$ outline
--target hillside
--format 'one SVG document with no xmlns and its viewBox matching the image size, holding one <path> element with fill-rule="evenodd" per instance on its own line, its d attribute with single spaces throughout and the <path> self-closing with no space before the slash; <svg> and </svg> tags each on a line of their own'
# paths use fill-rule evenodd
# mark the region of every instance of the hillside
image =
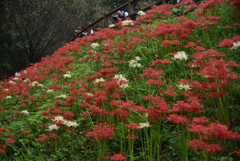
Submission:
<svg viewBox="0 0 240 161">
<path fill-rule="evenodd" d="M 127 20 L 119 23 L 113 28 L 100 29 L 92 35 L 79 38 L 72 42 L 66 44 L 53 53 L 20 73 L 20 75 L 0 84 L 0 160 L 5 161 L 15 160 L 19 161 L 28 160 L 46 161 L 61 160 L 98 161 L 102 160 L 173 161 L 239 160 L 240 152 L 239 140 L 240 136 L 240 99 L 239 63 L 240 43 L 240 0 L 210 0 L 197 5 L 190 0 L 184 0 L 175 5 L 153 6 L 151 10 L 141 14 L 136 21 Z"/>
</svg>

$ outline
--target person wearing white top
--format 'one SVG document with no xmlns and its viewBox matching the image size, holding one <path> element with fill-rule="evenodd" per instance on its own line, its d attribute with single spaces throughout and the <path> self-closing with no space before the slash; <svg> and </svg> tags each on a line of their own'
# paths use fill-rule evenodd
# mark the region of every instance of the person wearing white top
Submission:
<svg viewBox="0 0 240 161">
<path fill-rule="evenodd" d="M 21 73 L 17 72 L 16 71 L 15 76 L 19 76 L 20 74 Z"/>
<path fill-rule="evenodd" d="M 128 18 L 129 13 L 128 15 L 128 12 L 122 11 L 118 10 L 120 11 L 117 11 L 118 16 L 118 20 L 121 20 L 119 19 L 124 20 L 127 16 Z"/>
</svg>

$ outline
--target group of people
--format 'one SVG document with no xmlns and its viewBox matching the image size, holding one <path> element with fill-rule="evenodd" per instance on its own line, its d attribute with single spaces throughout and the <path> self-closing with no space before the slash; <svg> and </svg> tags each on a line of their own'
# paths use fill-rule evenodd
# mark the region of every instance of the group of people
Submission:
<svg viewBox="0 0 240 161">
<path fill-rule="evenodd" d="M 113 23 L 116 23 L 120 21 L 120 20 L 124 20 L 127 16 L 128 18 L 129 13 L 128 15 L 128 12 L 124 11 L 119 11 L 121 10 L 117 11 L 117 13 L 113 18 Z"/>
<path fill-rule="evenodd" d="M 118 10 L 115 16 L 113 16 L 113 22 L 114 24 L 120 21 L 120 20 L 124 20 L 129 15 L 128 12 L 122 11 L 119 10 L 119 12 Z M 73 38 L 72 39 L 73 42 L 76 38 L 81 38 L 87 35 L 87 32 L 83 32 L 81 31 L 85 28 L 82 26 L 78 26 L 75 31 L 75 34 Z M 93 30 L 91 30 L 91 35 L 93 34 Z"/>
<path fill-rule="evenodd" d="M 81 38 L 87 35 L 87 32 L 83 32 L 81 31 L 85 28 L 82 26 L 78 26 L 75 31 L 75 34 L 72 40 L 73 41 L 77 38 Z M 93 34 L 93 30 L 91 30 L 91 34 Z"/>
</svg>

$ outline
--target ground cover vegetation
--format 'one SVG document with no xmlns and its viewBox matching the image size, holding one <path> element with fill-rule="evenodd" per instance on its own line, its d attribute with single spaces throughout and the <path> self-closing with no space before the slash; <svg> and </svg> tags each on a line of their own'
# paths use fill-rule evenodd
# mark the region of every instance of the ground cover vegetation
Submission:
<svg viewBox="0 0 240 161">
<path fill-rule="evenodd" d="M 240 132 L 239 116 L 240 108 L 239 56 L 240 48 L 240 12 L 240 0 L 210 0 L 197 5 L 190 0 L 183 0 L 180 4 L 155 6 L 146 13 L 142 12 L 136 21 L 119 22 L 114 29 L 110 28 L 101 29 L 93 35 L 77 39 L 73 42 L 67 43 L 52 54 L 22 71 L 20 76 L 11 78 L 0 86 L 0 137 L 0 160 L 17 160 L 90 160 L 94 161 L 107 160 L 183 161 L 228 160 L 239 160 L 240 150 L 239 144 Z M 177 13 L 181 13 L 181 16 L 173 16 Z"/>
</svg>

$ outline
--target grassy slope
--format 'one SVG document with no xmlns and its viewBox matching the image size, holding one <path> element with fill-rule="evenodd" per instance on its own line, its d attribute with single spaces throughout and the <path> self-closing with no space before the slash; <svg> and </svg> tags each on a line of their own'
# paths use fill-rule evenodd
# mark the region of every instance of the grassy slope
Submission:
<svg viewBox="0 0 240 161">
<path fill-rule="evenodd" d="M 7 130 L 0 134 L 1 138 L 1 145 L 5 144 L 5 141 L 11 138 L 16 141 L 5 149 L 6 153 L 1 154 L 2 160 L 82 160 L 89 159 L 96 160 L 97 153 L 99 153 L 99 148 L 95 148 L 96 142 L 83 134 L 88 133 L 94 125 L 98 125 L 97 120 L 107 119 L 111 125 L 116 125 L 115 137 L 108 144 L 105 152 L 114 153 L 120 153 L 121 136 L 129 134 L 123 125 L 135 122 L 138 123 L 149 121 L 150 118 L 143 117 L 145 112 L 135 112 L 138 110 L 129 110 L 129 118 L 124 121 L 118 121 L 117 117 L 113 117 L 105 114 L 101 116 L 80 116 L 86 109 L 82 104 L 83 94 L 89 92 L 96 95 L 90 104 L 95 104 L 102 109 L 112 112 L 118 107 L 109 105 L 113 98 L 108 98 L 104 104 L 97 104 L 96 91 L 104 91 L 107 89 L 89 83 L 85 86 L 84 82 L 80 82 L 79 80 L 87 81 L 85 77 L 100 72 L 99 69 L 105 68 L 101 63 L 106 60 L 94 61 L 90 60 L 89 51 L 91 42 L 96 42 L 101 45 L 93 50 L 99 52 L 99 56 L 106 54 L 113 56 L 109 59 L 115 61 L 109 68 L 114 66 L 120 69 L 114 73 L 123 75 L 128 81 L 129 88 L 124 89 L 116 89 L 124 94 L 120 99 L 126 102 L 130 100 L 134 102 L 139 106 L 145 108 L 156 105 L 152 102 L 143 100 L 142 96 L 150 95 L 155 96 L 161 96 L 171 109 L 177 101 L 184 100 L 186 103 L 189 98 L 183 95 L 183 90 L 178 89 L 178 82 L 182 79 L 187 79 L 189 84 L 195 81 L 204 82 L 212 82 L 205 78 L 196 74 L 191 74 L 188 67 L 184 65 L 195 60 L 191 56 L 198 51 L 186 48 L 187 42 L 201 40 L 201 46 L 207 49 L 213 49 L 220 52 L 225 55 L 225 61 L 235 61 L 239 64 L 239 49 L 235 50 L 229 50 L 229 48 L 219 48 L 218 45 L 220 41 L 226 38 L 232 38 L 240 32 L 239 26 L 233 26 L 233 28 L 225 29 L 224 26 L 233 24 L 236 20 L 236 15 L 232 14 L 228 4 L 218 4 L 216 12 L 208 12 L 221 16 L 221 20 L 218 20 L 219 24 L 215 26 L 210 26 L 210 30 L 202 30 L 197 26 L 194 31 L 188 39 L 181 41 L 182 45 L 173 45 L 169 47 L 161 47 L 163 40 L 159 39 L 149 38 L 157 35 L 151 32 L 158 30 L 161 31 L 162 24 L 172 24 L 181 22 L 176 18 L 156 19 L 153 24 L 144 24 L 140 27 L 125 28 L 121 30 L 104 29 L 93 36 L 89 36 L 67 44 L 56 52 L 52 57 L 45 58 L 42 62 L 38 63 L 27 69 L 27 72 L 21 71 L 20 80 L 13 80 L 17 84 L 9 83 L 5 83 L 1 85 L 1 98 L 0 102 L 2 106 L 1 119 L 1 127 Z M 189 118 L 191 124 L 190 117 L 197 117 L 206 116 L 214 122 L 226 123 L 232 129 L 239 132 L 239 120 L 238 116 L 239 110 L 240 85 L 239 80 L 234 80 L 231 87 L 217 89 L 226 91 L 228 95 L 221 103 L 229 110 L 230 118 L 225 122 L 219 118 L 218 103 L 219 99 L 208 98 L 199 101 L 202 106 L 203 114 L 182 112 L 181 113 Z M 148 134 L 154 137 L 159 137 L 152 132 L 159 128 L 164 129 L 157 134 L 162 134 L 161 141 L 162 148 L 161 153 L 161 160 L 178 160 L 182 157 L 180 153 L 178 136 L 182 139 L 183 131 L 177 132 L 177 128 L 182 127 L 168 121 L 161 121 L 161 124 L 150 123 L 152 124 Z M 159 76 L 163 83 L 161 86 L 153 86 L 146 83 L 147 79 L 141 76 L 147 68 L 151 68 L 151 61 L 158 59 L 169 59 L 173 58 L 172 52 L 185 51 L 190 57 L 187 61 L 179 61 L 169 64 L 163 64 L 159 66 L 165 73 Z M 59 131 L 46 131 L 47 126 L 53 123 L 50 118 L 59 113 L 56 109 L 61 110 L 59 114 L 63 116 L 67 110 L 74 113 L 73 119 L 80 124 L 72 132 L 65 126 L 61 126 Z M 234 158 L 238 157 L 231 152 L 238 149 L 238 144 L 233 140 L 228 140 L 225 144 L 221 139 L 214 142 L 224 146 L 223 151 L 215 153 L 212 157 L 219 158 L 230 155 Z M 135 156 L 140 160 L 147 159 L 145 152 L 141 146 L 141 139 L 146 140 L 144 134 L 148 133 L 142 129 L 134 132 L 140 138 L 135 142 L 134 150 Z M 60 137 L 57 140 L 51 139 L 42 143 L 35 140 L 43 135 L 50 135 L 54 132 Z M 102 41 L 111 38 L 114 52 L 104 52 Z M 136 55 L 142 59 L 138 62 L 144 67 L 138 68 L 130 68 L 128 61 L 135 59 Z M 189 160 L 198 160 L 202 153 L 187 149 Z M 159 90 L 164 91 L 171 89 L 176 93 L 173 97 L 159 92 Z M 196 20 L 196 16 L 191 13 L 185 16 L 192 20 Z M 22 111 L 27 109 L 30 115 L 19 114 L 15 111 Z M 34 81 L 41 83 L 43 87 L 31 86 Z M 191 90 L 207 96 L 208 91 Z M 231 73 L 239 73 L 239 67 L 234 67 Z M 67 71 L 70 71 L 71 78 L 63 78 Z M 27 136 L 21 132 L 28 129 L 31 133 Z M 170 36 L 166 35 L 163 39 L 176 40 Z M 45 111 L 49 113 L 47 116 L 41 115 L 41 111 Z M 146 141 L 144 144 L 149 151 L 150 145 Z M 123 153 L 130 155 L 127 146 Z M 120 60 L 125 60 L 127 64 L 119 64 Z M 58 98 L 62 94 L 67 95 L 67 98 Z M 192 139 L 198 136 L 189 133 Z M 9 133 L 14 133 L 13 137 L 6 136 Z M 74 95 L 78 99 L 71 103 L 71 99 L 74 100 Z M 62 103 L 56 104 L 57 99 L 60 99 Z M 46 92 L 50 89 L 54 89 L 55 92 Z M 84 57 L 88 59 L 85 61 L 79 61 Z M 10 95 L 12 99 L 3 99 Z M 126 43 L 121 46 L 120 40 Z M 31 81 L 23 83 L 27 78 Z M 139 41 L 145 40 L 146 42 L 136 42 Z M 132 48 L 128 44 L 134 45 Z M 107 81 L 107 77 L 102 75 Z M 90 81 L 95 81 L 93 77 Z M 169 112 L 168 116 L 174 112 Z M 209 58 L 204 61 L 208 62 Z M 133 39 L 137 37 L 141 39 Z M 126 143 L 124 146 L 130 145 Z M 124 129 L 123 134 L 121 129 Z M 199 71 L 202 69 L 195 69 Z"/>
</svg>

